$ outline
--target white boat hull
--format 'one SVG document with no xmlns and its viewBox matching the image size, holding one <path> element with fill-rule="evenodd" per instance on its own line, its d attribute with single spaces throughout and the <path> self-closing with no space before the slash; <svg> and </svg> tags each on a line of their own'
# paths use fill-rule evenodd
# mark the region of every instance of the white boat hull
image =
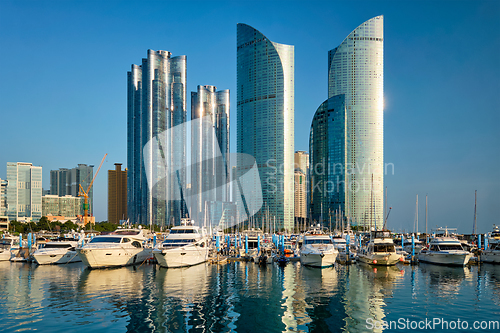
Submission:
<svg viewBox="0 0 500 333">
<path fill-rule="evenodd" d="M 326 267 L 334 265 L 338 254 L 338 252 L 310 253 L 312 252 L 301 252 L 300 257 L 300 261 L 302 265 L 310 266 L 315 267 Z"/>
<path fill-rule="evenodd" d="M 0 251 L 0 261 L 8 261 L 13 257 L 13 253 L 8 249 L 7 249 Z"/>
<path fill-rule="evenodd" d="M 417 256 L 419 261 L 434 264 L 456 266 L 465 266 L 473 256 L 471 253 L 446 253 L 432 252 L 422 253 L 422 252 Z"/>
<path fill-rule="evenodd" d="M 65 252 L 57 251 L 58 252 L 51 251 L 47 251 L 39 250 L 32 254 L 39 265 L 50 264 L 63 264 L 75 262 L 81 262 L 82 260 L 78 255 L 76 251 L 63 251 Z"/>
<path fill-rule="evenodd" d="M 208 259 L 209 247 L 189 246 L 185 246 L 185 247 L 169 249 L 155 249 L 153 252 L 155 258 L 160 266 L 164 267 L 173 268 L 184 267 L 196 265 L 207 261 Z"/>
<path fill-rule="evenodd" d="M 80 257 L 82 262 L 88 267 L 95 268 L 116 267 L 141 264 L 152 257 L 152 250 L 149 248 L 124 248 L 118 247 L 116 248 L 81 248 L 77 249 L 78 256 Z"/>
<path fill-rule="evenodd" d="M 371 265 L 388 266 L 393 266 L 400 262 L 402 257 L 400 254 L 394 253 L 374 253 L 368 254 L 358 253 L 357 261 Z"/>
<path fill-rule="evenodd" d="M 497 264 L 500 264 L 500 251 L 496 250 L 485 250 L 480 256 L 480 258 L 481 262 Z"/>
</svg>

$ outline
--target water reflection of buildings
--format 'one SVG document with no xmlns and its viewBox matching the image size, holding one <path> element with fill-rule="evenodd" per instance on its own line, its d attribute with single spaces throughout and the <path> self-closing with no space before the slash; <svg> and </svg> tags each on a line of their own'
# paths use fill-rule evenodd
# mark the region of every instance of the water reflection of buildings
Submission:
<svg viewBox="0 0 500 333">
<path fill-rule="evenodd" d="M 46 304 L 57 304 L 57 308 L 63 311 L 71 309 L 74 298 L 73 290 L 76 286 L 76 281 L 82 268 L 78 265 L 59 265 L 39 266 L 28 263 L 22 263 L 0 262 L 0 295 L 7 297 L 2 299 L 2 304 L 0 312 L 0 332 L 31 330 L 37 322 L 50 318 L 44 326 L 47 331 L 54 331 L 62 325 L 68 324 L 68 319 L 60 313 L 54 313 L 53 307 Z"/>
<path fill-rule="evenodd" d="M 386 316 L 384 309 L 386 305 L 384 298 L 392 297 L 393 291 L 393 287 L 398 283 L 402 283 L 404 272 L 400 270 L 397 266 L 385 266 L 375 267 L 363 264 L 348 267 L 347 277 L 348 281 L 344 295 L 344 302 L 346 314 L 345 323 L 343 330 L 347 332 L 359 332 L 366 331 L 367 319 L 371 318 L 374 321 L 384 321 Z M 372 332 L 381 332 L 382 329 L 378 330 L 374 328 Z"/>
</svg>

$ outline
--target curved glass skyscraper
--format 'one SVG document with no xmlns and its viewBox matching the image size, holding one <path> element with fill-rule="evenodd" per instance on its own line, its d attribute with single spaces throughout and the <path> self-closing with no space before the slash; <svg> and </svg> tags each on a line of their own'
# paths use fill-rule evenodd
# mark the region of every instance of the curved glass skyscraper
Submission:
<svg viewBox="0 0 500 333">
<path fill-rule="evenodd" d="M 346 123 L 345 118 L 346 112 L 345 95 L 341 94 L 330 98 L 322 104 L 317 110 L 312 121 L 310 133 L 310 162 L 313 167 L 310 167 L 310 193 L 311 199 L 310 208 L 311 218 L 318 222 L 330 221 L 331 217 L 338 212 L 345 212 L 346 206 L 345 176 L 346 154 Z"/>
<path fill-rule="evenodd" d="M 186 122 L 186 56 L 171 57 L 171 53 L 167 51 L 160 51 L 148 50 L 148 57 L 143 59 L 141 66 L 133 65 L 128 74 L 128 146 L 127 153 L 128 215 L 132 223 L 167 225 L 181 222 L 180 218 L 185 214 L 181 200 L 182 192 L 179 185 L 185 183 L 185 167 L 186 163 L 185 152 L 185 135 L 176 137 L 164 138 L 161 149 L 152 149 L 153 145 L 147 146 L 150 151 L 143 152 L 145 145 L 168 129 Z M 154 189 L 149 190 L 146 174 L 153 176 Z M 170 170 L 181 170 L 171 175 Z M 165 171 L 165 165 L 172 169 Z"/>
<path fill-rule="evenodd" d="M 377 16 L 363 23 L 347 36 L 339 46 L 329 51 L 328 64 L 328 101 L 324 103 L 330 104 L 333 98 L 343 95 L 345 106 L 345 130 L 339 130 L 336 136 L 344 141 L 345 147 L 340 150 L 334 146 L 334 141 L 320 144 L 328 144 L 322 151 L 340 155 L 334 159 L 338 161 L 344 157 L 342 172 L 345 177 L 345 190 L 342 194 L 344 198 L 339 200 L 345 202 L 344 215 L 357 225 L 382 227 L 383 223 L 383 179 L 384 175 L 383 154 L 383 16 Z M 317 153 L 322 150 L 314 146 L 317 144 L 311 140 L 311 172 L 315 169 L 314 159 L 319 157 L 313 154 L 313 148 Z M 313 214 L 318 214 L 318 202 L 314 200 L 314 194 L 311 202 L 314 207 Z M 322 105 L 316 115 L 320 117 L 321 108 L 328 110 L 329 106 Z M 315 127 L 313 120 L 312 132 L 317 135 Z M 325 132 L 321 134 L 326 138 L 331 134 Z M 327 211 L 323 204 L 323 214 Z M 334 166 L 325 166 L 331 170 Z"/>
<path fill-rule="evenodd" d="M 276 229 L 293 230 L 294 214 L 294 79 L 294 46 L 275 43 L 255 29 L 245 24 L 237 24 L 237 152 L 252 155 L 256 159 L 261 180 L 264 205 L 254 219 L 260 223 L 268 217 L 275 220 Z M 259 187 L 254 191 L 261 191 Z"/>
</svg>

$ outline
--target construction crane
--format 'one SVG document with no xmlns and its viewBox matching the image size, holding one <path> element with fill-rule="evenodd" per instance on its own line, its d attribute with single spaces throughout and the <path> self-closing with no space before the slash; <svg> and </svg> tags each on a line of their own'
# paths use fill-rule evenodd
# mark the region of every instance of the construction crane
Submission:
<svg viewBox="0 0 500 333">
<path fill-rule="evenodd" d="M 99 171 L 107 155 L 107 153 L 106 153 L 103 158 L 95 174 L 86 191 L 83 188 L 81 184 L 79 184 L 80 191 L 79 192 L 79 196 L 83 196 L 84 198 L 84 215 L 83 219 L 84 225 L 85 227 L 90 221 L 89 213 L 88 194 Z"/>
</svg>

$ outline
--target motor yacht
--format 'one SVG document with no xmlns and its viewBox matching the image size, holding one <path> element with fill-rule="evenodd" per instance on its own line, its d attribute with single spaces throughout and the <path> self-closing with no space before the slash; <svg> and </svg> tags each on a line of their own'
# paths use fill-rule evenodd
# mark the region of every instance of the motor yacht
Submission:
<svg viewBox="0 0 500 333">
<path fill-rule="evenodd" d="M 419 261 L 435 264 L 458 266 L 465 266 L 473 256 L 473 254 L 464 250 L 459 239 L 448 234 L 448 230 L 452 230 L 445 227 L 444 234 L 437 235 L 430 240 L 429 244 L 429 248 L 423 248 L 417 256 Z M 439 231 L 443 231 L 440 227 Z"/>
<path fill-rule="evenodd" d="M 0 261 L 7 261 L 14 257 L 17 250 L 18 252 L 19 248 L 19 237 L 15 237 L 7 236 L 7 237 L 0 239 Z"/>
<path fill-rule="evenodd" d="M 115 267 L 139 264 L 144 262 L 152 257 L 152 248 L 146 244 L 147 237 L 145 235 L 143 229 L 117 229 L 116 231 L 102 235 L 96 236 L 84 245 L 76 249 L 79 256 L 84 264 L 91 268 Z"/>
<path fill-rule="evenodd" d="M 482 262 L 500 264 L 500 231 L 498 226 L 493 226 L 493 230 L 488 237 L 489 247 L 490 248 L 483 250 L 480 256 Z"/>
<path fill-rule="evenodd" d="M 204 229 L 197 226 L 189 225 L 185 225 L 181 226 L 173 227 L 166 238 L 158 247 L 153 250 L 153 254 L 160 266 L 170 268 L 191 266 L 199 264 L 207 261 L 210 248 L 209 238 Z"/>
<path fill-rule="evenodd" d="M 300 256 L 300 261 L 302 265 L 317 267 L 326 267 L 334 265 L 339 252 L 334 246 L 331 237 L 319 231 L 313 231 L 304 235 L 302 245 L 299 252 Z"/>
<path fill-rule="evenodd" d="M 395 247 L 390 231 L 384 230 L 380 231 L 371 231 L 370 240 L 367 246 L 358 252 L 357 257 L 360 262 L 372 265 L 391 266 L 403 260 L 402 255 L 397 253 Z"/>
<path fill-rule="evenodd" d="M 62 264 L 74 262 L 80 262 L 82 261 L 75 250 L 78 245 L 78 240 L 73 238 L 61 238 L 57 240 L 50 241 L 43 245 L 35 251 L 32 255 L 36 261 L 39 265 L 50 264 Z"/>
</svg>

